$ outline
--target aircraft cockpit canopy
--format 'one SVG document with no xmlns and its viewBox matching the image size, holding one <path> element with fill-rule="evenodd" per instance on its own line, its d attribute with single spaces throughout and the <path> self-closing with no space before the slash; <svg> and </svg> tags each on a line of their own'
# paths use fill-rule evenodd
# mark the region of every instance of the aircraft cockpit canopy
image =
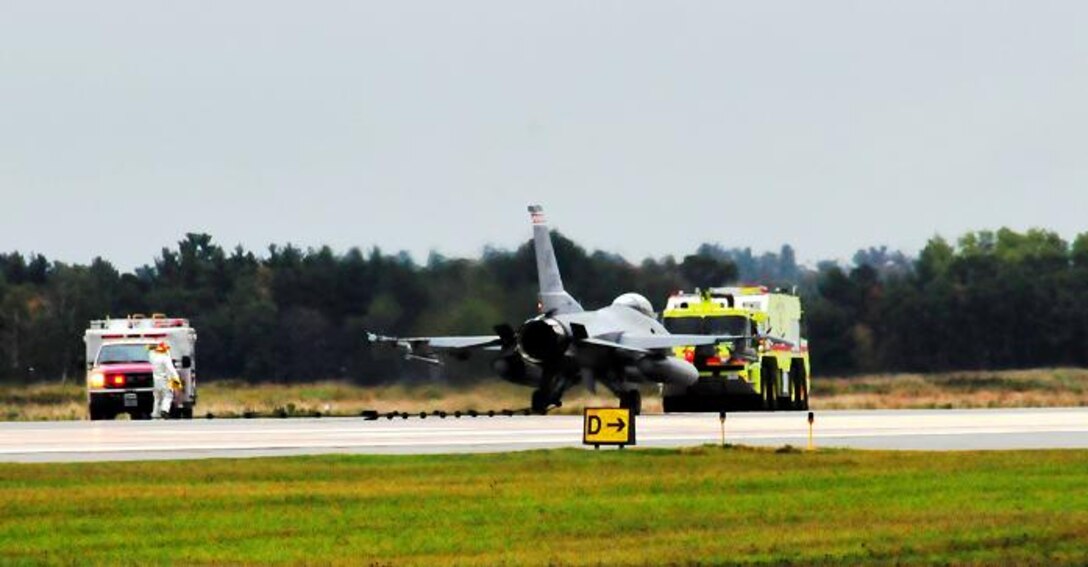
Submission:
<svg viewBox="0 0 1088 567">
<path fill-rule="evenodd" d="M 655 317 L 653 307 L 649 300 L 640 294 L 634 293 L 625 293 L 614 300 L 612 306 L 622 306 L 631 308 L 651 318 Z"/>
</svg>

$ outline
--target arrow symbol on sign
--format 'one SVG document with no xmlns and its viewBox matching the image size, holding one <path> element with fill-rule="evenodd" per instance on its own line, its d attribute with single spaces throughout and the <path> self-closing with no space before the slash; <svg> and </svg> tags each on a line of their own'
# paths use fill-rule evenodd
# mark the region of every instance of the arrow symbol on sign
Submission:
<svg viewBox="0 0 1088 567">
<path fill-rule="evenodd" d="M 622 418 L 617 418 L 617 421 L 607 424 L 607 426 L 613 428 L 618 432 L 624 431 L 626 424 Z"/>
</svg>

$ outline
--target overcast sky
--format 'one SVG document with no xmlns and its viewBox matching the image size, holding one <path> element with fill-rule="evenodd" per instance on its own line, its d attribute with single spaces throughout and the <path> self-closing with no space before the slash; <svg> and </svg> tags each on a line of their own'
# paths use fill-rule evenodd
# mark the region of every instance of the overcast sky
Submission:
<svg viewBox="0 0 1088 567">
<path fill-rule="evenodd" d="M 858 247 L 883 244 L 913 252 L 936 232 L 952 238 L 969 229 L 1044 226 L 1069 238 L 1088 227 L 1088 2 L 1000 1 L 811 2 L 539 1 L 218 2 L 0 1 L 0 250 L 36 251 L 59 260 L 85 262 L 99 254 L 126 269 L 148 261 L 188 231 L 210 232 L 222 245 L 264 249 L 270 242 L 406 250 L 422 261 L 433 248 L 446 255 L 477 255 L 485 244 L 512 248 L 530 237 L 525 205 L 541 201 L 554 226 L 584 245 L 621 253 L 630 259 L 691 252 L 702 241 L 767 250 L 792 242 L 803 261 L 850 257 Z"/>
</svg>

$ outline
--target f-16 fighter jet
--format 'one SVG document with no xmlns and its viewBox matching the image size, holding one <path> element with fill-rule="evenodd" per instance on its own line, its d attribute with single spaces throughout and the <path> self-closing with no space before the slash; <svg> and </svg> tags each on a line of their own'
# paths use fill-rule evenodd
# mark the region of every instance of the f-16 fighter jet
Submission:
<svg viewBox="0 0 1088 567">
<path fill-rule="evenodd" d="M 708 345 L 743 338 L 735 336 L 671 335 L 657 319 L 650 302 L 638 293 L 623 293 L 608 306 L 587 312 L 564 288 L 543 210 L 540 206 L 530 206 L 539 288 L 540 314 L 527 320 L 517 330 L 506 324 L 494 326 L 495 335 L 399 338 L 368 333 L 370 343 L 397 345 L 408 358 L 439 363 L 438 354 L 463 359 L 476 350 L 493 356 L 492 367 L 502 379 L 535 388 L 531 398 L 531 411 L 541 414 L 562 403 L 562 396 L 572 386 L 582 381 L 592 393 L 600 383 L 618 396 L 621 406 L 637 414 L 641 408 L 640 383 L 648 382 L 687 387 L 698 381 L 698 371 L 693 365 L 672 355 L 673 347 Z"/>
</svg>

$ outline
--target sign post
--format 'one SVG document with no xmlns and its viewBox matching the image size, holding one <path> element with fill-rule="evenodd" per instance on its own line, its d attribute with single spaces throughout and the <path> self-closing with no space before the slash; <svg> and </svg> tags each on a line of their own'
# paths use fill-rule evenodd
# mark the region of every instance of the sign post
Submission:
<svg viewBox="0 0 1088 567">
<path fill-rule="evenodd" d="M 722 411 L 719 412 L 719 416 L 721 428 L 721 445 L 724 449 L 726 443 L 725 442 L 725 432 L 726 412 Z"/>
<path fill-rule="evenodd" d="M 621 448 L 636 444 L 636 436 L 635 417 L 628 408 L 585 408 L 583 415 L 583 444 L 598 448 L 602 445 L 615 445 Z"/>
<path fill-rule="evenodd" d="M 811 451 L 814 449 L 813 435 L 814 419 L 814 412 L 808 412 L 807 420 L 809 425 L 808 446 L 808 450 Z"/>
</svg>

